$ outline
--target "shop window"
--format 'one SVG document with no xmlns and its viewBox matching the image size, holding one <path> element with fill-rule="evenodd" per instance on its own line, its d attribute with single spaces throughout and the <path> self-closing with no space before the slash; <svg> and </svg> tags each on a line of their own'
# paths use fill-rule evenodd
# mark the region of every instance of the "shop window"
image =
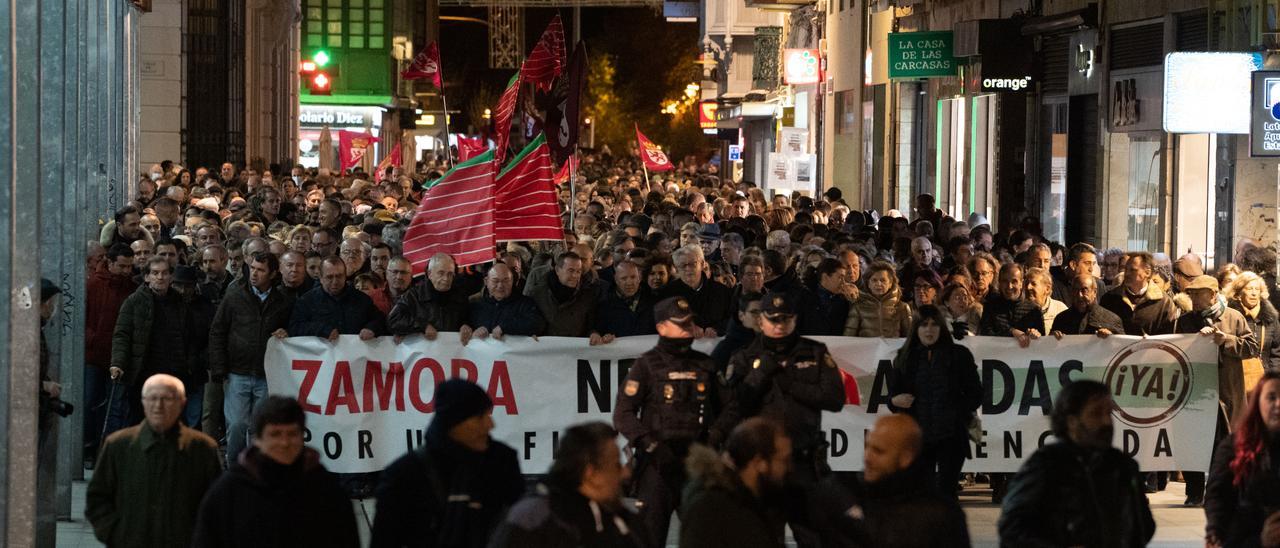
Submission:
<svg viewBox="0 0 1280 548">
<path fill-rule="evenodd" d="M 1161 229 L 1161 220 L 1162 181 L 1160 171 L 1160 140 L 1152 137 L 1131 137 L 1128 146 L 1128 178 L 1129 182 L 1128 203 L 1128 249 L 1135 250 L 1158 251 L 1160 245 Z"/>
</svg>

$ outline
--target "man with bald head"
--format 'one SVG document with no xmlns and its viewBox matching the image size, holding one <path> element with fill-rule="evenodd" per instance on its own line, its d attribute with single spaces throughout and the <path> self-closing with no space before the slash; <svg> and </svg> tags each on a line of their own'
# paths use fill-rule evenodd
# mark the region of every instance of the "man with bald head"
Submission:
<svg viewBox="0 0 1280 548">
<path fill-rule="evenodd" d="M 501 341 L 505 335 L 530 336 L 540 334 L 545 327 L 545 321 L 535 302 L 528 296 L 513 293 L 513 272 L 505 262 L 495 262 L 485 276 L 485 288 L 479 293 L 470 297 L 469 316 L 468 324 L 474 328 L 473 336 L 478 339 L 491 337 Z"/>
<path fill-rule="evenodd" d="M 467 325 L 468 305 L 469 296 L 464 288 L 455 283 L 456 273 L 456 263 L 448 254 L 437 253 L 429 260 L 426 271 L 428 281 L 414 286 L 398 299 L 388 315 L 388 326 L 392 333 L 399 337 L 422 333 L 429 341 L 434 340 L 440 331 L 459 332 L 464 345 L 471 337 L 471 327 Z"/>
<path fill-rule="evenodd" d="M 142 389 L 145 418 L 140 424 L 112 433 L 105 442 L 87 491 L 85 516 L 93 526 L 96 538 L 108 546 L 163 547 L 190 545 L 196 514 L 204 494 L 221 473 L 217 442 L 207 435 L 183 425 L 178 420 L 186 404 L 185 387 L 178 378 L 165 374 L 158 374 L 147 378 Z"/>
<path fill-rule="evenodd" d="M 888 546 L 970 546 L 970 541 L 964 514 L 954 497 L 938 492 L 932 475 L 915 465 L 923 445 L 923 433 L 914 419 L 904 414 L 881 416 L 866 437 L 864 448 L 864 472 L 855 495 L 834 480 L 825 482 L 819 492 L 815 506 L 820 509 L 817 527 L 824 534 L 823 545 Z"/>
</svg>

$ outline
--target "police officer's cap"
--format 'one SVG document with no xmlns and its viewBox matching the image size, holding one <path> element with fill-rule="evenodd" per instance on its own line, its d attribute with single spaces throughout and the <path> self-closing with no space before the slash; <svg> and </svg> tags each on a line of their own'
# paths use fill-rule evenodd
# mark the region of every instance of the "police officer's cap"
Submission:
<svg viewBox="0 0 1280 548">
<path fill-rule="evenodd" d="M 783 321 L 796 315 L 795 304 L 792 299 L 788 294 L 781 292 L 770 292 L 762 298 L 762 313 L 771 321 Z"/>
<path fill-rule="evenodd" d="M 670 297 L 656 304 L 654 308 L 655 325 L 664 321 L 669 321 L 684 326 L 692 325 L 695 314 L 687 299 L 680 297 Z"/>
</svg>

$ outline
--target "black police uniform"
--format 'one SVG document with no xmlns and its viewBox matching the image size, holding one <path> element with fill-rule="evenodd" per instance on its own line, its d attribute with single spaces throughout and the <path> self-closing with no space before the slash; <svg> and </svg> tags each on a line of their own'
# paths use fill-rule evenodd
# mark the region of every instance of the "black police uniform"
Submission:
<svg viewBox="0 0 1280 548">
<path fill-rule="evenodd" d="M 817 538 L 806 525 L 810 512 L 805 508 L 819 479 L 829 474 L 830 470 L 826 463 L 826 444 L 821 429 L 821 415 L 823 411 L 840 411 L 844 405 L 845 395 L 839 371 L 825 344 L 803 338 L 794 332 L 790 336 L 774 339 L 760 335 L 749 345 L 731 358 L 726 374 L 733 397 L 733 413 L 742 418 L 761 416 L 775 420 L 783 425 L 793 444 L 793 463 L 787 481 L 787 512 L 797 543 L 803 546 L 817 545 Z M 771 317 L 795 316 L 794 306 L 786 294 L 770 293 L 764 297 L 762 313 Z"/>
<path fill-rule="evenodd" d="M 691 348 L 693 340 L 661 337 L 655 347 L 641 355 L 629 369 L 623 389 L 618 396 L 613 417 L 614 427 L 626 437 L 635 453 L 633 481 L 636 496 L 641 504 L 641 517 L 651 534 L 653 546 L 665 546 L 672 511 L 677 510 L 687 478 L 684 462 L 691 444 L 719 441 L 724 434 L 712 428 L 721 405 L 715 367 L 709 356 Z M 684 298 L 675 297 L 664 300 L 654 308 L 657 323 L 667 320 L 692 322 L 692 309 Z"/>
</svg>

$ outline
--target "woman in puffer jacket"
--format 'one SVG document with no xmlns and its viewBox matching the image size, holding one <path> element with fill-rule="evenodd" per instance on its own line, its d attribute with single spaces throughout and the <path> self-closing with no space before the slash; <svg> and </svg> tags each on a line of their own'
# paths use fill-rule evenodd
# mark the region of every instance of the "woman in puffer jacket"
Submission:
<svg viewBox="0 0 1280 548">
<path fill-rule="evenodd" d="M 862 292 L 850 309 L 844 332 L 844 336 L 895 338 L 906 337 L 909 332 L 912 319 L 910 305 L 901 301 L 896 274 L 892 265 L 883 261 L 876 261 L 870 266 L 866 280 L 866 291 Z"/>
</svg>

